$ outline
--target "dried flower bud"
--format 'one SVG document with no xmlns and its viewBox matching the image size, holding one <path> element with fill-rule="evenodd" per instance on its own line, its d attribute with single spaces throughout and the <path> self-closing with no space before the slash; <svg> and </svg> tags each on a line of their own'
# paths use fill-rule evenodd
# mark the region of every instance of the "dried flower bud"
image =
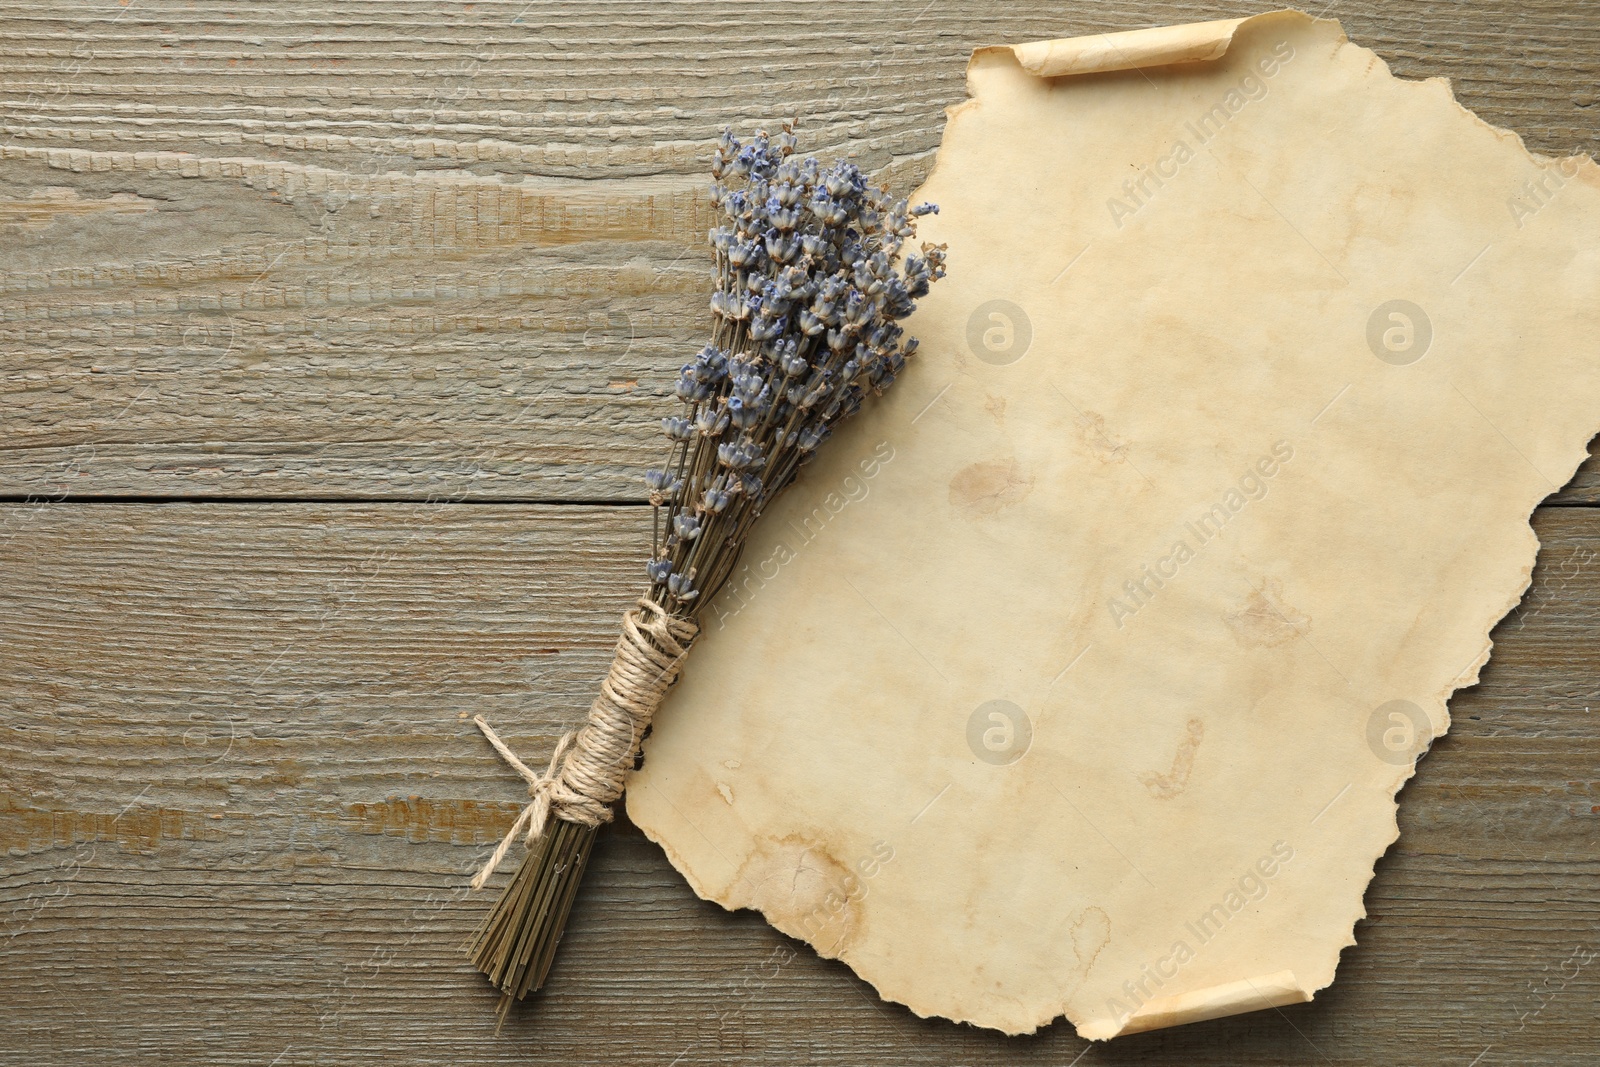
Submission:
<svg viewBox="0 0 1600 1067">
<path fill-rule="evenodd" d="M 755 341 L 763 341 L 770 340 L 778 336 L 784 331 L 788 321 L 787 317 L 770 318 L 763 315 L 757 315 L 751 322 L 748 329 L 750 338 Z"/>
<path fill-rule="evenodd" d="M 682 480 L 660 470 L 648 470 L 645 476 L 645 481 L 649 494 L 649 501 L 656 506 L 661 506 L 676 496 L 682 486 Z"/>
<path fill-rule="evenodd" d="M 754 466 L 764 458 L 754 443 L 747 440 L 722 444 L 717 447 L 717 456 L 719 463 L 736 471 Z"/>
<path fill-rule="evenodd" d="M 708 343 L 696 356 L 694 364 L 696 378 L 703 382 L 714 384 L 722 380 L 726 376 L 728 364 L 728 353 Z"/>
<path fill-rule="evenodd" d="M 765 247 L 768 255 L 775 264 L 786 264 L 794 260 L 799 254 L 801 246 L 799 240 L 794 236 L 780 233 L 778 229 L 791 228 L 781 226 L 768 234 L 765 241 Z"/>
<path fill-rule="evenodd" d="M 701 381 L 694 375 L 692 365 L 686 365 L 682 370 L 675 386 L 675 390 L 680 399 L 690 403 L 700 402 L 708 398 L 711 393 L 711 387 L 706 383 Z"/>
<path fill-rule="evenodd" d="M 819 368 L 814 370 L 810 379 L 804 383 L 798 383 L 789 390 L 788 398 L 792 404 L 803 410 L 810 409 L 823 399 L 832 390 L 832 376 L 825 370 Z"/>
<path fill-rule="evenodd" d="M 730 423 L 729 415 L 725 409 L 719 408 L 706 407 L 699 410 L 696 414 L 694 424 L 697 431 L 704 436 L 716 436 L 722 433 Z"/>
<path fill-rule="evenodd" d="M 830 430 L 828 426 L 819 424 L 804 427 L 799 433 L 797 445 L 802 452 L 812 452 L 829 436 Z"/>
<path fill-rule="evenodd" d="M 812 213 L 826 226 L 841 226 L 849 216 L 848 207 L 820 189 L 812 198 L 809 205 Z"/>
<path fill-rule="evenodd" d="M 828 241 L 821 235 L 808 233 L 801 236 L 801 246 L 804 254 L 814 260 L 823 258 L 830 248 Z"/>
<path fill-rule="evenodd" d="M 823 186 L 832 197 L 840 197 L 856 191 L 848 169 L 850 165 L 842 161 L 823 178 Z"/>
</svg>

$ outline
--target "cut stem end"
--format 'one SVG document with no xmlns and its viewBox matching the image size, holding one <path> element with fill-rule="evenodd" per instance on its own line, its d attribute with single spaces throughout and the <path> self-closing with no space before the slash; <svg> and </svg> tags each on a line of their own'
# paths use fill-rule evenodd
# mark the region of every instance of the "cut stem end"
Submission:
<svg viewBox="0 0 1600 1067">
<path fill-rule="evenodd" d="M 475 966 L 501 991 L 498 1026 L 503 1026 L 513 1004 L 544 984 L 589 858 L 598 829 L 552 818 L 543 836 L 529 849 L 470 944 L 470 954 Z"/>
</svg>

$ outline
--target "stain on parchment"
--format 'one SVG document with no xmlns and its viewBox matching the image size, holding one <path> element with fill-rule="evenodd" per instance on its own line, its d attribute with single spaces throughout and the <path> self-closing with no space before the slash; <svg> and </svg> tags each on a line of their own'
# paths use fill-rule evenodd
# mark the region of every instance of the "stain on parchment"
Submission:
<svg viewBox="0 0 1600 1067">
<path fill-rule="evenodd" d="M 1078 413 L 1074 419 L 1074 428 L 1081 442 L 1094 453 L 1102 463 L 1123 462 L 1130 448 L 1129 442 L 1115 436 L 1108 431 L 1104 416 L 1092 411 Z"/>
<path fill-rule="evenodd" d="M 1098 906 L 1088 906 L 1074 921 L 1071 928 L 1072 945 L 1078 961 L 1080 971 L 1085 975 L 1092 968 L 1100 953 L 1109 941 L 1111 934 L 1111 925 L 1108 914 Z"/>
<path fill-rule="evenodd" d="M 1272 647 L 1309 633 L 1311 619 L 1283 599 L 1281 584 L 1277 579 L 1268 579 L 1261 589 L 1255 589 L 1241 607 L 1224 615 L 1224 620 L 1239 643 L 1246 647 Z"/>
<path fill-rule="evenodd" d="M 1179 744 L 1170 768 L 1166 774 L 1146 773 L 1140 775 L 1140 781 L 1155 798 L 1163 800 L 1171 799 L 1181 794 L 1187 787 L 1192 770 L 1196 752 L 1204 737 L 1204 724 L 1199 718 L 1189 718 L 1186 727 L 1186 732 Z"/>
<path fill-rule="evenodd" d="M 854 941 L 860 922 L 861 880 L 818 842 L 796 834 L 765 842 L 743 862 L 728 893 L 732 907 L 751 907 L 761 911 L 772 925 L 787 934 L 808 941 L 824 958 L 837 958 Z"/>
<path fill-rule="evenodd" d="M 1015 460 L 977 462 L 962 469 L 949 481 L 949 500 L 952 505 L 974 516 L 989 516 L 1017 503 L 1026 497 L 1033 487 L 1033 479 L 1023 474 Z"/>
</svg>

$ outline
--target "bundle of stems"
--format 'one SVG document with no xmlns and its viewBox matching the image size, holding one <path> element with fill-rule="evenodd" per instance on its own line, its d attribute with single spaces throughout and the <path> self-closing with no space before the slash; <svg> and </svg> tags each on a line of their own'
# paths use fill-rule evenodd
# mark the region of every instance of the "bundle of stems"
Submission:
<svg viewBox="0 0 1600 1067">
<path fill-rule="evenodd" d="M 792 123 L 774 138 L 761 130 L 744 143 L 726 130 L 717 143 L 710 196 L 724 218 L 708 235 L 714 258 L 713 331 L 710 342 L 682 368 L 675 386 L 681 413 L 662 419 L 670 450 L 666 465 L 645 475 L 655 521 L 643 606 L 686 626 L 687 642 L 657 636 L 648 650 L 671 655 L 673 677 L 705 607 L 732 574 L 753 524 L 812 457 L 838 424 L 892 384 L 917 346 L 898 324 L 944 272 L 945 247 L 928 244 L 901 256 L 917 217 L 938 210 L 934 205 L 908 206 L 844 159 L 826 167 L 813 157 L 796 158 Z M 538 835 L 473 942 L 473 961 L 502 992 L 500 1014 L 545 981 L 599 826 L 566 821 L 558 805 L 549 829 Z M 652 708 L 643 713 L 632 744 L 614 755 L 631 769 Z"/>
</svg>

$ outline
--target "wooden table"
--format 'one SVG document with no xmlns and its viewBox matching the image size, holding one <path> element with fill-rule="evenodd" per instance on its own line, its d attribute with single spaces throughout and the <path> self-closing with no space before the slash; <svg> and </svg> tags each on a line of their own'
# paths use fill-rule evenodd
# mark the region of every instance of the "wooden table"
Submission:
<svg viewBox="0 0 1600 1067">
<path fill-rule="evenodd" d="M 484 712 L 526 753 L 542 753 L 582 710 L 609 660 L 616 618 L 638 588 L 649 523 L 640 487 L 675 367 L 706 333 L 704 164 L 715 132 L 799 114 L 808 150 L 852 154 L 906 192 L 926 173 L 972 46 L 1223 17 L 1262 9 L 1238 3 L 699 3 L 73 0 L 0 2 L 0 382 L 0 560 L 0 1064 L 846 1064 L 1501 1065 L 1600 1064 L 1600 907 L 1600 468 L 1593 463 L 1533 518 L 1544 548 L 1527 602 L 1500 627 L 1484 683 L 1454 700 L 1455 724 L 1402 795 L 1402 838 L 1380 864 L 1336 984 L 1313 1003 L 1089 1046 L 1062 1023 L 1024 1040 L 914 1016 L 748 912 L 731 914 L 693 896 L 659 850 L 623 821 L 604 832 L 549 990 L 496 1036 L 492 995 L 459 948 L 488 903 L 465 880 L 518 811 L 522 789 L 470 726 Z M 1600 6 L 1581 0 L 1348 2 L 1330 10 L 1405 77 L 1448 76 L 1463 104 L 1550 154 L 1597 148 Z"/>
</svg>

